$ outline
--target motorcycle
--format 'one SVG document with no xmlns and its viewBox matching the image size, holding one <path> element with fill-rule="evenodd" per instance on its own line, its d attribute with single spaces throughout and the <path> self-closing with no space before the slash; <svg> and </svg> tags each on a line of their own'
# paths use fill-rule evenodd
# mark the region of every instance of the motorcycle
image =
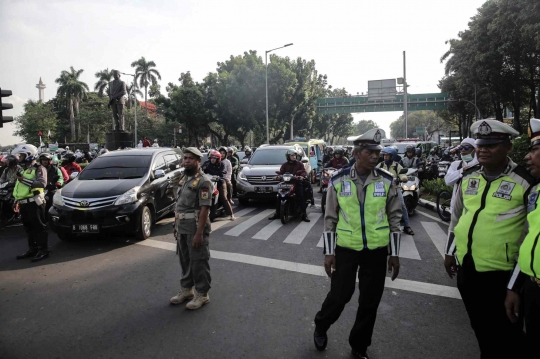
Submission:
<svg viewBox="0 0 540 359">
<path fill-rule="evenodd" d="M 210 220 L 212 222 L 217 218 L 222 216 L 226 212 L 223 204 L 219 197 L 218 183 L 221 179 L 219 176 L 215 175 L 210 178 L 213 184 L 212 203 L 209 214 Z"/>
<path fill-rule="evenodd" d="M 401 169 L 400 174 L 407 174 L 407 182 L 402 182 L 400 184 L 404 200 L 409 216 L 412 216 L 414 213 L 419 201 L 419 185 L 420 183 L 418 175 L 418 169 L 411 168 L 409 169 Z"/>
<path fill-rule="evenodd" d="M 0 185 L 0 228 L 10 225 L 14 223 L 18 220 L 19 216 L 18 212 L 14 211 L 14 206 L 15 200 L 13 196 L 13 190 L 16 184 L 6 182 Z"/>
<path fill-rule="evenodd" d="M 298 203 L 295 191 L 296 187 L 303 181 L 303 178 L 289 173 L 286 173 L 280 176 L 282 180 L 278 185 L 278 197 L 280 200 L 280 218 L 282 223 L 285 224 L 289 222 L 293 218 L 301 215 L 300 203 Z M 313 204 L 308 186 L 304 186 L 304 200 L 308 203 Z"/>
<path fill-rule="evenodd" d="M 438 165 L 438 177 L 440 178 L 444 178 L 446 175 L 451 163 L 450 161 L 440 161 Z"/>
<path fill-rule="evenodd" d="M 328 188 L 329 183 L 331 178 L 333 174 L 336 170 L 335 168 L 325 168 L 322 170 L 321 179 L 321 190 L 323 194 L 321 201 L 321 207 L 323 214 L 325 213 L 326 199 L 326 195 Z"/>
</svg>

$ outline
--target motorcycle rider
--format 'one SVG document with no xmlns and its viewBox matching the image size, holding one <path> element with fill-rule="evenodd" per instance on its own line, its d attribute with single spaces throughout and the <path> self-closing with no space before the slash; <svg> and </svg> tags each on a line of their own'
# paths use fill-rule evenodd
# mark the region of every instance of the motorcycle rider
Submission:
<svg viewBox="0 0 540 359">
<path fill-rule="evenodd" d="M 13 155 L 8 155 L 2 159 L 2 162 L 5 163 L 6 167 L 4 171 L 0 177 L 0 184 L 7 182 L 11 183 L 15 183 L 17 178 L 17 174 L 23 167 L 19 166 L 17 158 Z"/>
<path fill-rule="evenodd" d="M 405 155 L 404 159 L 403 157 L 400 164 L 404 167 L 403 168 L 409 169 L 414 168 L 414 169 L 418 168 L 420 162 L 416 156 L 415 155 L 415 147 L 412 145 L 407 145 L 406 148 Z"/>
<path fill-rule="evenodd" d="M 64 182 L 64 178 L 62 172 L 58 166 L 53 163 L 53 158 L 51 154 L 47 153 L 42 153 L 39 157 L 39 162 L 47 172 L 47 182 L 45 188 L 48 192 L 45 197 L 46 203 L 45 213 L 47 218 L 48 211 L 52 205 L 53 196 L 56 192 L 56 190 L 62 187 Z"/>
<path fill-rule="evenodd" d="M 26 169 L 30 164 L 33 161 L 28 161 L 26 160 L 28 156 L 36 156 L 38 152 L 36 147 L 32 145 L 26 144 L 25 144 L 18 146 L 12 150 L 11 154 L 17 157 L 18 157 L 19 165 L 23 168 L 21 169 Z"/>
<path fill-rule="evenodd" d="M 74 172 L 81 172 L 82 168 L 76 163 L 76 159 L 75 155 L 71 152 L 65 152 L 62 158 L 62 166 L 66 171 L 69 177 Z"/>
<path fill-rule="evenodd" d="M 245 155 L 243 159 L 244 160 L 245 160 L 249 161 L 252 155 L 252 149 L 248 146 L 246 146 L 244 150 Z"/>
<path fill-rule="evenodd" d="M 221 161 L 221 154 L 215 150 L 211 150 L 209 154 L 209 159 L 201 167 L 204 173 L 208 174 L 212 176 L 217 176 L 221 178 L 217 183 L 217 187 L 219 192 L 219 196 L 228 214 L 231 221 L 234 221 L 235 219 L 231 205 L 227 197 L 227 188 L 226 183 L 224 179 L 224 175 L 226 172 L 224 164 Z"/>
<path fill-rule="evenodd" d="M 48 236 L 46 222 L 45 209 L 44 188 L 47 183 L 47 172 L 43 167 L 35 162 L 35 156 L 26 156 L 27 168 L 17 173 L 17 179 L 13 193 L 13 195 L 19 206 L 23 225 L 28 237 L 28 251 L 23 254 L 16 257 L 17 259 L 32 258 L 32 263 L 43 259 L 49 257 L 48 244 Z"/>
<path fill-rule="evenodd" d="M 286 173 L 290 173 L 294 176 L 300 177 L 295 188 L 295 192 L 297 199 L 299 205 L 302 212 L 302 220 L 306 222 L 310 222 L 307 216 L 306 210 L 307 206 L 304 197 L 304 191 L 303 178 L 307 177 L 307 173 L 304 166 L 302 162 L 297 160 L 298 154 L 294 149 L 289 149 L 285 154 L 287 161 L 283 163 L 279 171 L 278 170 L 278 175 L 282 175 Z M 276 203 L 276 212 L 268 220 L 274 220 L 280 218 L 280 207 L 281 203 L 279 198 L 277 198 Z"/>
<path fill-rule="evenodd" d="M 221 155 L 221 162 L 224 164 L 225 168 L 224 180 L 225 180 L 227 187 L 227 198 L 231 205 L 235 205 L 232 199 L 232 185 L 231 181 L 232 177 L 232 168 L 231 161 L 227 159 L 227 148 L 223 146 L 219 148 L 219 151 Z"/>
<path fill-rule="evenodd" d="M 465 170 L 478 164 L 478 161 L 476 157 L 476 147 L 475 140 L 471 138 L 464 138 L 459 147 L 458 147 L 461 153 L 462 158 L 461 161 L 455 161 L 451 163 L 444 178 L 447 185 L 449 186 L 453 186 L 453 191 L 450 208 L 450 213 L 452 212 L 454 201 L 458 187 L 459 182 L 461 179 Z"/>
<path fill-rule="evenodd" d="M 344 152 L 345 151 L 341 148 L 337 148 L 334 152 L 333 154 L 333 158 L 324 165 L 324 168 L 331 168 L 340 169 L 348 166 L 349 162 L 344 156 L 343 158 Z"/>
<path fill-rule="evenodd" d="M 327 147 L 325 150 L 325 152 L 323 158 L 323 163 L 327 163 L 329 161 L 333 158 L 333 153 L 334 149 L 331 147 Z"/>
<path fill-rule="evenodd" d="M 237 176 L 239 167 L 239 163 L 240 163 L 238 155 L 235 153 L 235 149 L 232 147 L 228 147 L 227 150 L 227 159 L 231 162 L 232 172 L 231 180 L 232 188 L 232 197 L 236 197 L 237 195 L 236 187 L 237 181 Z"/>
<path fill-rule="evenodd" d="M 396 152 L 393 148 L 387 147 L 380 152 L 383 153 L 384 161 L 379 164 L 375 167 L 383 169 L 390 173 L 395 179 L 405 183 L 409 180 L 405 174 L 399 174 L 399 173 L 403 167 L 392 159 L 395 157 Z M 405 203 L 403 197 L 402 191 L 399 188 L 397 191 L 402 207 L 402 217 L 400 223 L 403 227 L 403 232 L 410 235 L 414 235 L 414 231 L 412 229 L 409 224 L 409 218 Z"/>
</svg>

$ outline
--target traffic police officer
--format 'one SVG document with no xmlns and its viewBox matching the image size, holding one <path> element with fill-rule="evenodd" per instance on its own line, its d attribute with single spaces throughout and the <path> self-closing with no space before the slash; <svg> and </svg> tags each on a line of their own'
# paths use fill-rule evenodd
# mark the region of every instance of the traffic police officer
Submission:
<svg viewBox="0 0 540 359">
<path fill-rule="evenodd" d="M 350 334 L 349 341 L 355 358 L 367 358 L 367 349 L 370 344 L 378 307 L 382 296 L 385 282 L 388 254 L 388 271 L 393 272 L 392 281 L 398 276 L 400 266 L 399 261 L 401 205 L 391 174 L 376 167 L 380 152 L 381 129 L 373 129 L 354 139 L 354 154 L 356 161 L 354 167 L 347 167 L 339 171 L 332 177 L 327 194 L 327 204 L 324 222 L 325 271 L 331 279 L 331 289 L 315 318 L 314 344 L 318 350 L 325 350 L 328 340 L 327 331 L 338 318 L 354 293 L 356 274 L 358 269 L 360 296 L 356 320 Z"/>
<path fill-rule="evenodd" d="M 540 185 L 536 184 L 531 190 L 527 202 L 527 219 L 528 229 L 527 234 L 520 248 L 518 262 L 509 283 L 505 304 L 508 317 L 513 322 L 517 322 L 521 312 L 524 314 L 528 352 L 533 353 L 538 351 L 537 342 L 540 335 L 540 247 L 538 243 L 540 236 L 540 211 L 539 205 Z M 530 151 L 525 158 L 530 172 L 536 179 L 540 179 L 540 119 L 530 119 L 530 126 L 532 134 Z M 524 307 L 520 312 L 520 302 L 519 293 L 523 293 Z"/>
<path fill-rule="evenodd" d="M 174 229 L 182 272 L 182 276 L 180 280 L 181 290 L 178 294 L 170 299 L 171 304 L 179 304 L 190 298 L 191 300 L 185 307 L 190 310 L 197 309 L 210 301 L 208 293 L 210 287 L 211 279 L 209 261 L 210 256 L 209 243 L 209 235 L 211 231 L 209 212 L 211 205 L 213 188 L 212 183 L 200 168 L 202 153 L 194 147 L 188 147 L 183 151 L 184 155 L 183 166 L 185 170 L 179 182 L 179 187 L 177 201 L 175 209 L 175 229 Z"/>
<path fill-rule="evenodd" d="M 479 164 L 464 171 L 462 179 L 456 193 L 446 248 L 445 267 L 451 279 L 457 271 L 457 285 L 479 344 L 482 358 L 521 357 L 515 348 L 522 348 L 523 332 L 519 323 L 513 323 L 507 318 L 505 307 L 506 288 L 508 284 L 515 264 L 519 241 L 523 234 L 526 215 L 527 196 L 534 179 L 523 168 L 512 161 L 508 156 L 512 147 L 511 138 L 520 134 L 509 126 L 494 119 L 476 121 L 471 127 L 471 132 L 476 136 L 476 148 Z"/>
<path fill-rule="evenodd" d="M 47 183 L 47 172 L 42 166 L 36 163 L 33 155 L 28 155 L 25 160 L 27 163 L 27 168 L 17 173 L 17 180 L 13 191 L 13 195 L 18 204 L 23 225 L 27 234 L 29 250 L 23 254 L 16 257 L 17 259 L 32 258 L 32 263 L 43 259 L 49 257 L 48 244 L 48 235 L 46 223 L 46 215 L 45 211 L 46 203 L 44 195 L 44 188 Z"/>
</svg>

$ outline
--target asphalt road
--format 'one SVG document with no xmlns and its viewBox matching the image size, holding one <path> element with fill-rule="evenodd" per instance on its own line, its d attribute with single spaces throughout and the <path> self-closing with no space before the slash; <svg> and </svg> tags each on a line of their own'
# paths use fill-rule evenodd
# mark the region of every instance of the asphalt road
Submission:
<svg viewBox="0 0 540 359">
<path fill-rule="evenodd" d="M 0 358 L 187 358 L 349 358 L 348 336 L 356 314 L 358 290 L 341 317 L 329 331 L 329 344 L 326 352 L 317 352 L 313 345 L 313 319 L 328 291 L 330 282 L 322 270 L 323 257 L 320 239 L 322 231 L 322 214 L 318 208 L 310 211 L 311 223 L 305 224 L 297 220 L 284 226 L 277 221 L 267 221 L 272 204 L 251 202 L 249 207 L 236 206 L 235 211 L 240 217 L 235 221 L 219 220 L 211 236 L 212 302 L 197 311 L 188 311 L 182 306 L 171 306 L 168 299 L 179 290 L 180 268 L 175 254 L 170 217 L 157 223 L 150 239 L 139 242 L 127 237 L 105 238 L 82 238 L 73 242 L 61 242 L 52 232 L 50 236 L 51 257 L 34 265 L 29 260 L 15 261 L 15 255 L 25 252 L 27 246 L 22 226 L 9 227 L 0 232 Z M 395 282 L 388 281 L 379 309 L 370 354 L 372 358 L 479 358 L 479 350 L 454 281 L 445 274 L 440 248 L 448 226 L 438 221 L 435 213 L 422 209 L 410 220 L 416 236 L 405 236 L 402 246 L 401 273 Z"/>
</svg>

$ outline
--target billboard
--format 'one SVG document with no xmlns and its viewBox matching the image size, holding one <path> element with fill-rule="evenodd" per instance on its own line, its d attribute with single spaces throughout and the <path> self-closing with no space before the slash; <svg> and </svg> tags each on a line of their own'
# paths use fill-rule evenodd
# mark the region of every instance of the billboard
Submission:
<svg viewBox="0 0 540 359">
<path fill-rule="evenodd" d="M 384 80 L 376 80 L 368 81 L 368 101 L 392 100 L 396 98 L 397 91 L 396 86 L 396 79 L 386 79 Z"/>
</svg>

